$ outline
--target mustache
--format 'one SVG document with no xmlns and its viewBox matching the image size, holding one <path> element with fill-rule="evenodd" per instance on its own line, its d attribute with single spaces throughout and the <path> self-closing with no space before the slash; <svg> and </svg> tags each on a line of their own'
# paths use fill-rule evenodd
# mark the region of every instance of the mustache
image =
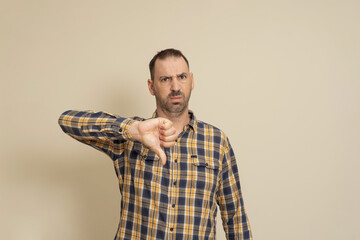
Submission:
<svg viewBox="0 0 360 240">
<path fill-rule="evenodd" d="M 171 92 L 168 96 L 168 98 L 179 96 L 183 96 L 184 98 L 184 94 L 179 90 L 180 91 L 175 91 Z"/>
</svg>

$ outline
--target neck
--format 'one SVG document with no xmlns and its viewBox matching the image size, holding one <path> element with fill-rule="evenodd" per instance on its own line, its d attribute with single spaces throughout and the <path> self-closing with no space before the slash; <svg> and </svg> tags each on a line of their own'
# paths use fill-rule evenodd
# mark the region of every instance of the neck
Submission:
<svg viewBox="0 0 360 240">
<path fill-rule="evenodd" d="M 185 125 L 187 125 L 190 121 L 189 113 L 187 108 L 181 113 L 166 113 L 161 110 L 158 107 L 157 112 L 158 117 L 161 117 L 166 118 L 173 122 L 173 125 L 176 130 L 176 133 L 179 134 L 183 131 Z"/>
</svg>

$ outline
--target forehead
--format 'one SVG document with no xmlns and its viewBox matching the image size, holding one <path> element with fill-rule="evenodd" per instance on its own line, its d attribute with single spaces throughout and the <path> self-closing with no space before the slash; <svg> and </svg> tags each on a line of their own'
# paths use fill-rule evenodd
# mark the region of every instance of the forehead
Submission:
<svg viewBox="0 0 360 240">
<path fill-rule="evenodd" d="M 155 78 L 161 76 L 170 76 L 180 74 L 184 72 L 187 73 L 189 70 L 186 61 L 181 57 L 175 57 L 171 56 L 164 59 L 158 59 L 155 61 L 154 68 Z"/>
</svg>

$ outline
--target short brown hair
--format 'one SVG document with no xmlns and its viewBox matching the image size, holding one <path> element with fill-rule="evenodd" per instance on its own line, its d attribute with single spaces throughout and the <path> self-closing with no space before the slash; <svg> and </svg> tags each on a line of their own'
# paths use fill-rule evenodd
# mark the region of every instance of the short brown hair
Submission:
<svg viewBox="0 0 360 240">
<path fill-rule="evenodd" d="M 149 64 L 150 75 L 152 80 L 154 79 L 154 73 L 155 61 L 158 59 L 165 59 L 168 57 L 181 57 L 184 59 L 187 64 L 187 65 L 189 69 L 189 63 L 185 56 L 182 53 L 182 52 L 176 49 L 170 48 L 171 49 L 166 49 L 159 52 L 153 57 Z"/>
</svg>

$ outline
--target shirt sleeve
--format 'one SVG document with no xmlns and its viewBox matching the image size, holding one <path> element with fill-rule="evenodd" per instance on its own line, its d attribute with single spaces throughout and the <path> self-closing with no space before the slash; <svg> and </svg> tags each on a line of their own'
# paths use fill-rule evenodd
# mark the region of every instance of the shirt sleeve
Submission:
<svg viewBox="0 0 360 240">
<path fill-rule="evenodd" d="M 131 137 L 128 131 L 129 127 L 134 120 L 129 118 L 124 118 L 110 113 L 90 111 L 81 111 L 69 110 L 60 115 L 58 122 L 62 130 L 71 137 L 81 142 L 91 146 L 107 154 L 112 157 L 114 146 L 116 144 L 127 141 Z"/>
<path fill-rule="evenodd" d="M 234 153 L 230 145 L 225 149 L 222 161 L 222 169 L 220 179 L 219 190 L 217 196 L 217 201 L 220 208 L 224 231 L 228 240 L 245 240 L 252 239 L 252 236 L 250 226 L 245 210 L 241 190 L 239 177 L 238 170 Z"/>
</svg>

